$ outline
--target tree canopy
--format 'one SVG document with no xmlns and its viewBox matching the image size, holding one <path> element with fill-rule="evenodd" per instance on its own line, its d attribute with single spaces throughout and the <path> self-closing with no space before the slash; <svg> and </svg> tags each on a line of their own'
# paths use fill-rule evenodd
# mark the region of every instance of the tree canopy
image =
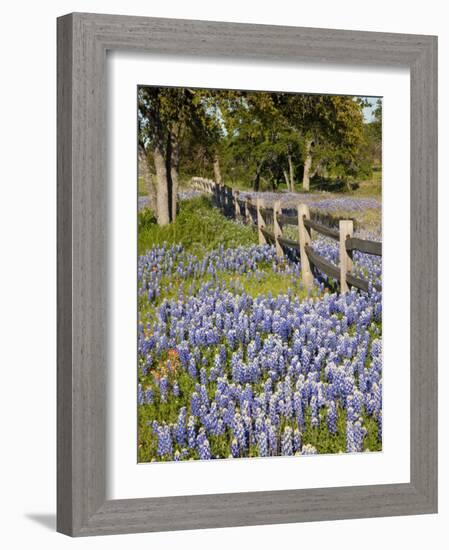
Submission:
<svg viewBox="0 0 449 550">
<path fill-rule="evenodd" d="M 140 87 L 138 91 L 138 138 L 140 150 L 147 161 L 148 172 L 155 175 L 156 212 L 159 224 L 163 225 L 175 219 L 177 192 L 180 180 L 196 176 L 210 177 L 219 182 L 224 181 L 229 185 L 247 186 L 257 190 L 262 188 L 274 190 L 284 183 L 289 190 L 301 189 L 307 192 L 314 178 L 337 179 L 348 186 L 357 179 L 369 176 L 374 166 L 381 163 L 382 103 L 378 100 L 374 109 L 372 122 L 365 121 L 363 111 L 367 104 L 366 99 L 350 96 L 222 90 L 208 90 L 183 88 Z"/>
</svg>

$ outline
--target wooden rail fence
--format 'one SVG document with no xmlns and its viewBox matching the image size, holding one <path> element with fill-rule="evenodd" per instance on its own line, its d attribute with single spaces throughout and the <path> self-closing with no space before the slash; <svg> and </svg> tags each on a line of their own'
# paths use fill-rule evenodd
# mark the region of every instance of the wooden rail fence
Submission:
<svg viewBox="0 0 449 550">
<path fill-rule="evenodd" d="M 307 288 L 311 288 L 313 281 L 312 265 L 319 270 L 340 283 L 340 291 L 345 294 L 351 286 L 367 292 L 369 288 L 369 282 L 365 279 L 359 278 L 352 273 L 353 267 L 352 255 L 355 250 L 371 255 L 382 256 L 382 243 L 353 237 L 353 220 L 338 220 L 339 228 L 335 229 L 322 224 L 311 218 L 309 207 L 304 204 L 298 204 L 296 209 L 288 208 L 295 211 L 296 215 L 283 213 L 280 201 L 276 201 L 272 208 L 267 208 L 263 200 L 259 197 L 254 203 L 248 198 L 241 198 L 239 192 L 225 185 L 203 178 L 192 178 L 191 183 L 193 188 L 212 195 L 215 206 L 221 209 L 226 216 L 235 218 L 247 224 L 257 226 L 259 244 L 274 244 L 278 257 L 284 257 L 286 249 L 292 249 L 298 251 L 301 263 L 302 280 Z M 336 266 L 318 254 L 312 247 L 312 230 L 338 242 L 340 255 L 340 265 Z M 298 241 L 284 237 L 283 232 L 284 227 L 289 225 L 297 227 L 298 235 Z M 266 225 L 273 226 L 273 231 L 268 230 Z"/>
</svg>

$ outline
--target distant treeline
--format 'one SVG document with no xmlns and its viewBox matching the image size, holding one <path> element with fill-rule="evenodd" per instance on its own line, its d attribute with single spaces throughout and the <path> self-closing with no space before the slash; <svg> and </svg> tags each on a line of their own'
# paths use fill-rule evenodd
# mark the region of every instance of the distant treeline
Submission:
<svg viewBox="0 0 449 550">
<path fill-rule="evenodd" d="M 372 121 L 365 122 L 362 110 L 368 105 L 368 100 L 361 97 L 264 92 L 208 90 L 183 88 L 139 87 L 138 92 L 138 114 L 139 176 L 143 178 L 159 224 L 164 225 L 175 219 L 177 192 L 180 181 L 197 175 L 233 185 L 276 190 L 282 182 L 292 191 L 300 184 L 302 190 L 309 191 L 311 179 L 337 180 L 349 188 L 354 181 L 370 178 L 373 168 L 381 166 L 382 104 L 380 100 L 375 101 Z"/>
</svg>

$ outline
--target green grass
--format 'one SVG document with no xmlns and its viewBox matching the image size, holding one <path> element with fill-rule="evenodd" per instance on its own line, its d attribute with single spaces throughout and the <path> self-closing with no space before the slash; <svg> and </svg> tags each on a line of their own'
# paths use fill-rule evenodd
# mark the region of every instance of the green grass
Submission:
<svg viewBox="0 0 449 550">
<path fill-rule="evenodd" d="M 220 244 L 227 248 L 257 244 L 257 234 L 254 228 L 242 225 L 226 218 L 217 209 L 212 207 L 209 197 L 202 196 L 197 198 L 181 201 L 179 211 L 175 222 L 165 226 L 158 226 L 153 213 L 149 210 L 145 209 L 139 213 L 138 244 L 139 255 L 152 247 L 166 242 L 170 244 L 179 243 L 188 251 L 200 257 L 207 251 L 216 249 Z"/>
<path fill-rule="evenodd" d="M 358 197 L 368 197 L 381 198 L 382 192 L 382 172 L 381 168 L 375 168 L 370 179 L 359 182 L 358 186 L 352 191 L 351 195 Z"/>
<path fill-rule="evenodd" d="M 301 278 L 283 273 L 273 273 L 270 266 L 265 269 L 259 269 L 262 273 L 256 277 L 252 272 L 247 275 L 223 274 L 219 278 L 227 283 L 236 284 L 247 294 L 254 298 L 261 295 L 268 295 L 270 292 L 273 297 L 283 294 L 287 294 L 290 291 L 292 295 L 297 296 L 300 300 L 317 295 L 316 288 L 309 293 L 304 286 Z"/>
<path fill-rule="evenodd" d="M 366 208 L 360 211 L 343 210 L 345 209 L 333 210 L 331 214 L 334 218 L 347 219 L 353 219 L 357 225 L 356 229 L 363 229 L 373 231 L 380 231 L 382 223 L 382 213 L 381 208 Z"/>
</svg>

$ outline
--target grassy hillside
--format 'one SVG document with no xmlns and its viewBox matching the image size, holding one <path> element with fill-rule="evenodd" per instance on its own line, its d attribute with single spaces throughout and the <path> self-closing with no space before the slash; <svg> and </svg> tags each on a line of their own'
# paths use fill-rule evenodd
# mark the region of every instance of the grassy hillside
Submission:
<svg viewBox="0 0 449 550">
<path fill-rule="evenodd" d="M 162 227 L 158 226 L 154 215 L 148 208 L 139 212 L 138 249 L 140 255 L 153 246 L 160 245 L 165 242 L 169 244 L 179 243 L 183 245 L 184 249 L 198 256 L 202 256 L 205 251 L 216 249 L 220 245 L 229 248 L 241 245 L 257 244 L 257 235 L 254 228 L 248 227 L 225 218 L 218 209 L 213 208 L 208 197 L 199 197 L 181 202 L 176 221 L 170 225 Z"/>
</svg>

